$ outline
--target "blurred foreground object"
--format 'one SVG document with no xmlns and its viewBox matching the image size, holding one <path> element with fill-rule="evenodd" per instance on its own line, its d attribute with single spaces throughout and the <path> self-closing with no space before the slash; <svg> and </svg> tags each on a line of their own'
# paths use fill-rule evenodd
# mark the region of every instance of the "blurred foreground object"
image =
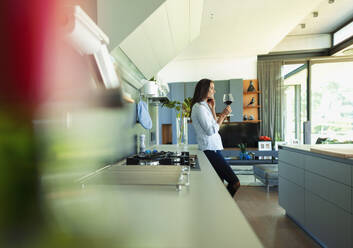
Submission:
<svg viewBox="0 0 353 248">
<path fill-rule="evenodd" d="M 64 28 L 65 24 L 59 21 L 68 13 L 63 5 L 71 1 L 54 1 L 39 0 L 25 1 L 0 1 L 0 26 L 3 33 L 0 42 L 3 52 L 1 57 L 0 110 L 0 162 L 2 170 L 0 174 L 0 247 L 104 247 L 113 246 L 112 236 L 92 235 L 95 228 L 83 230 L 85 214 L 74 222 L 70 222 L 70 218 L 64 220 L 62 215 L 58 214 L 63 207 L 65 201 L 80 201 L 80 196 L 85 193 L 74 185 L 74 180 L 61 189 L 66 179 L 62 166 L 69 170 L 73 170 L 72 166 L 83 157 L 94 166 L 107 160 L 113 159 L 112 154 L 117 151 L 115 145 L 118 141 L 111 128 L 120 120 L 115 109 L 122 106 L 122 98 L 120 83 L 112 65 L 106 44 L 109 40 L 101 33 L 97 32 L 100 39 L 94 52 L 86 54 L 91 45 L 86 46 L 79 52 L 68 41 L 70 37 L 78 40 L 77 45 L 92 43 L 86 39 L 80 40 L 81 35 L 78 29 L 72 29 L 73 33 Z M 57 183 L 51 189 L 42 176 L 48 171 L 52 172 L 49 181 Z M 85 16 L 82 23 L 74 18 L 76 27 L 93 24 Z M 72 7 L 74 17 L 84 16 L 77 7 Z M 71 208 L 72 215 L 84 210 Z M 91 134 L 99 133 L 99 138 Z M 79 154 L 83 149 L 87 153 Z M 52 149 L 59 152 L 53 154 Z M 72 150 L 78 147 L 82 150 Z M 107 149 L 108 144 L 112 145 Z"/>
<path fill-rule="evenodd" d="M 41 103 L 41 86 L 43 82 L 43 74 L 45 50 L 50 48 L 50 38 L 53 23 L 51 19 L 56 1 L 35 0 L 31 1 L 12 0 L 14 1 L 0 1 L 0 28 L 3 33 L 0 42 L 2 49 L 0 68 L 1 73 L 0 94 L 0 162 L 1 166 L 0 181 L 0 247 L 30 247 L 38 237 L 43 226 L 44 216 L 43 208 L 44 206 L 40 192 L 39 159 L 39 152 L 32 124 L 32 120 L 37 108 Z"/>
<path fill-rule="evenodd" d="M 116 88 L 120 86 L 120 83 L 116 74 L 112 60 L 107 47 L 109 43 L 109 39 L 106 35 L 90 18 L 81 8 L 81 6 L 74 6 L 66 7 L 63 27 L 68 30 L 67 40 L 81 55 L 93 55 L 97 66 L 100 72 L 100 74 L 106 88 Z"/>
</svg>

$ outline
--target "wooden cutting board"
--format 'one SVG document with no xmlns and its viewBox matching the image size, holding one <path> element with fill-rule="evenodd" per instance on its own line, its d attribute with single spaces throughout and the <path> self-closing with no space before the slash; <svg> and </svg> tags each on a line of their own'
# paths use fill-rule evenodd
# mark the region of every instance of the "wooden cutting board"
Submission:
<svg viewBox="0 0 353 248">
<path fill-rule="evenodd" d="M 316 145 L 311 147 L 310 150 L 312 152 L 338 157 L 343 158 L 353 158 L 353 144 L 328 144 L 326 145 Z"/>
</svg>

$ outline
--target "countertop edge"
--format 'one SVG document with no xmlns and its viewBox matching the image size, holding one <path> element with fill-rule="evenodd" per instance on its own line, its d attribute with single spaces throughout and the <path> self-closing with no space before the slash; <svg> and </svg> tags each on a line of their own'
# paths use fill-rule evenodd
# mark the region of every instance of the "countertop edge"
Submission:
<svg viewBox="0 0 353 248">
<path fill-rule="evenodd" d="M 307 146 L 305 149 L 303 146 L 294 147 L 294 146 L 279 145 L 279 150 L 281 149 L 285 150 L 292 151 L 312 156 L 330 160 L 342 163 L 349 164 L 353 166 L 353 159 L 349 158 L 341 158 L 330 155 L 326 155 L 324 154 L 318 153 L 308 150 Z M 309 145 L 307 145 L 309 148 L 310 149 Z"/>
</svg>

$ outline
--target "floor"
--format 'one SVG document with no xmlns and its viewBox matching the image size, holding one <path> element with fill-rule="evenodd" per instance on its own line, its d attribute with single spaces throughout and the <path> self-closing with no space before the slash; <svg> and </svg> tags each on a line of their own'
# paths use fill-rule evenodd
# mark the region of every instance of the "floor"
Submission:
<svg viewBox="0 0 353 248">
<path fill-rule="evenodd" d="M 267 193 L 265 187 L 258 187 L 242 186 L 237 193 L 235 197 L 236 202 L 262 243 L 264 247 L 269 248 L 291 247 L 296 248 L 298 247 L 303 248 L 313 248 L 320 247 L 317 243 L 292 221 L 285 215 L 285 211 L 278 204 L 278 193 L 277 188 L 271 188 L 269 193 Z"/>
</svg>

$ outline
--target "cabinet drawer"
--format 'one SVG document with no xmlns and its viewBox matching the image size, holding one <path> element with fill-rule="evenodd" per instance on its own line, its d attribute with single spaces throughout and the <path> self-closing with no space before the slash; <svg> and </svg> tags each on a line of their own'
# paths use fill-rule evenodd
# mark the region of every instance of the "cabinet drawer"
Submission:
<svg viewBox="0 0 353 248">
<path fill-rule="evenodd" d="M 317 157 L 309 156 L 305 156 L 305 166 L 306 170 L 310 171 L 331 179 L 342 183 L 350 186 L 352 185 L 351 181 L 352 173 L 351 167 L 353 166 L 348 165 L 338 162 L 330 160 Z"/>
<path fill-rule="evenodd" d="M 279 177 L 279 205 L 283 207 L 286 211 L 286 213 L 296 220 L 296 221 L 302 225 L 304 225 L 304 188 L 301 187 L 285 179 L 286 178 Z"/>
<path fill-rule="evenodd" d="M 317 196 L 306 191 L 305 196 L 305 226 L 310 233 L 311 233 L 324 244 L 328 247 L 334 247 L 351 248 L 352 243 L 351 236 L 352 232 L 351 219 L 351 215 L 345 211 L 328 202 Z"/>
<path fill-rule="evenodd" d="M 351 213 L 351 206 L 352 188 L 343 184 L 341 184 L 331 180 L 306 171 L 305 174 L 305 189 L 310 191 L 315 194 L 321 197 L 335 205 L 342 208 L 350 213 Z"/>
<path fill-rule="evenodd" d="M 284 178 L 285 178 L 298 185 L 304 187 L 304 171 L 303 169 L 292 166 L 282 161 L 280 161 L 279 164 L 279 175 Z"/>
<path fill-rule="evenodd" d="M 294 152 L 281 149 L 279 151 L 279 161 L 282 161 L 288 164 L 295 166 L 299 168 L 304 168 L 304 162 L 303 155 L 299 153 Z"/>
</svg>

